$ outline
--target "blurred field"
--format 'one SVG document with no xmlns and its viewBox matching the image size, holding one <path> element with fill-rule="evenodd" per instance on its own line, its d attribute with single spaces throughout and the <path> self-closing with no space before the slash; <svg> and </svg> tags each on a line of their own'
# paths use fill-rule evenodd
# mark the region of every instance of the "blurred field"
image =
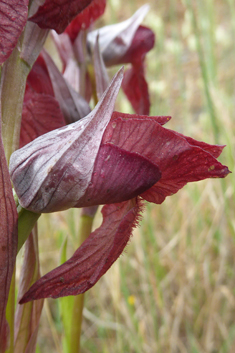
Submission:
<svg viewBox="0 0 235 353">
<path fill-rule="evenodd" d="M 82 353 L 235 353 L 235 251 L 234 174 L 230 174 L 225 180 L 210 180 L 188 185 L 176 195 L 169 198 L 160 206 L 148 204 L 140 226 L 135 231 L 127 250 L 102 279 L 86 295 L 82 339 Z M 171 115 L 172 119 L 167 127 L 201 140 L 228 145 L 219 160 L 234 172 L 235 90 L 235 0 L 157 0 L 148 0 L 151 9 L 144 23 L 156 32 L 156 48 L 147 55 L 146 69 L 151 95 L 152 106 L 151 115 Z M 79 209 L 66 212 L 40 217 L 39 228 L 41 270 L 43 274 L 58 265 L 60 248 L 66 237 L 72 254 L 79 221 Z M 61 342 L 63 332 L 57 300 L 49 300 L 45 306 L 39 332 L 37 352 L 63 352 Z M 127 19 L 144 1 L 109 0 L 105 16 L 99 21 L 100 25 Z M 126 112 L 132 111 L 122 92 L 118 101 L 119 109 Z M 97 226 L 101 221 L 99 213 L 95 222 Z"/>
</svg>

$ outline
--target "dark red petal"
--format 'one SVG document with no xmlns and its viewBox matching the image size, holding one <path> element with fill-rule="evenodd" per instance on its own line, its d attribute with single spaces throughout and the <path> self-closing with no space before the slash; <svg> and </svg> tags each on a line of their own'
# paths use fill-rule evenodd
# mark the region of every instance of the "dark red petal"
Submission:
<svg viewBox="0 0 235 353">
<path fill-rule="evenodd" d="M 135 118 L 146 120 L 146 119 L 150 119 L 155 121 L 161 125 L 165 125 L 171 118 L 171 116 L 153 116 L 134 114 L 128 114 L 120 112 L 114 111 L 112 115 L 111 121 L 116 119 L 117 118 L 121 118 L 125 120 L 130 119 L 137 119 Z"/>
<path fill-rule="evenodd" d="M 105 205 L 102 210 L 103 218 L 103 223 L 97 230 L 93 232 L 74 254 L 71 258 L 62 265 L 47 274 L 34 284 L 23 297 L 20 302 L 21 304 L 32 300 L 49 297 L 57 298 L 62 296 L 75 295 L 85 292 L 95 284 L 99 279 L 106 272 L 122 253 L 130 238 L 133 227 L 136 226 L 141 209 L 139 201 L 135 199 L 117 204 Z"/>
<path fill-rule="evenodd" d="M 211 153 L 201 148 L 188 143 L 187 138 L 163 127 L 150 118 L 145 120 L 141 119 L 131 119 L 125 120 L 120 118 L 111 121 L 107 127 L 103 136 L 102 143 L 111 143 L 122 148 L 130 152 L 135 152 L 147 158 L 159 167 L 162 174 L 160 181 L 150 189 L 141 195 L 148 201 L 160 203 L 168 196 L 176 192 L 188 182 L 196 181 L 208 178 L 220 177 L 221 178 L 225 177 L 229 172 L 228 168 L 224 166 L 213 157 Z"/>
<path fill-rule="evenodd" d="M 2 0 L 0 3 L 0 12 L 1 16 L 0 29 L 0 64 L 2 64 L 10 55 L 12 51 L 16 45 L 22 31 L 25 25 L 27 20 L 28 10 L 28 0 Z"/>
<path fill-rule="evenodd" d="M 47 67 L 43 58 L 41 54 L 39 56 L 32 68 L 27 78 L 27 83 L 35 92 L 40 93 L 44 93 L 48 95 L 54 96 L 54 93 L 52 85 L 49 74 L 47 68 Z"/>
<path fill-rule="evenodd" d="M 47 95 L 43 94 L 39 94 L 27 87 L 26 90 L 27 91 L 24 102 L 23 107 L 21 128 L 20 137 L 20 148 L 22 147 L 36 138 L 48 132 L 66 125 L 64 118 L 57 101 L 54 97 Z"/>
<path fill-rule="evenodd" d="M 69 36 L 72 42 L 74 42 L 77 36 L 81 29 L 84 30 L 88 28 L 95 20 L 103 14 L 106 6 L 106 0 L 93 0 L 89 6 L 88 6 L 78 15 L 75 18 L 69 25 L 66 29 L 65 31 Z"/>
<path fill-rule="evenodd" d="M 144 69 L 142 64 L 136 65 L 125 71 L 124 78 L 122 84 L 122 88 L 124 92 L 131 104 L 133 108 L 137 114 L 145 115 L 149 115 L 150 105 L 148 89 L 148 86 L 144 76 Z"/>
<path fill-rule="evenodd" d="M 15 264 L 17 249 L 17 238 L 18 234 L 17 225 L 17 212 L 15 203 L 12 192 L 12 188 L 3 146 L 1 138 L 1 127 L 0 129 L 0 219 L 1 217 L 0 226 L 0 353 L 5 352 L 7 343 L 8 329 L 8 325 L 5 317 L 5 313 L 12 276 Z"/>
<path fill-rule="evenodd" d="M 184 137 L 190 145 L 199 147 L 210 153 L 213 157 L 218 158 L 222 152 L 225 145 L 213 145 L 200 141 L 198 141 L 190 137 L 182 135 L 183 134 L 176 133 L 180 136 Z"/>
<path fill-rule="evenodd" d="M 157 166 L 145 158 L 140 155 L 123 150 L 111 144 L 107 144 L 105 145 L 101 145 L 95 164 L 92 178 L 84 195 L 75 206 L 78 207 L 121 202 L 135 197 L 151 187 L 161 178 L 161 174 Z"/>
<path fill-rule="evenodd" d="M 74 18 L 80 13 L 89 5 L 95 0 L 56 0 L 52 1 L 50 0 L 46 0 L 44 4 L 38 8 L 37 12 L 33 16 L 28 19 L 38 24 L 40 28 L 44 28 L 53 29 L 58 33 L 62 33 L 72 20 Z"/>
<path fill-rule="evenodd" d="M 155 41 L 155 37 L 154 33 L 150 28 L 142 26 L 141 27 L 140 25 L 135 34 L 131 44 L 127 51 L 124 55 L 117 63 L 121 64 L 128 63 L 138 63 L 142 62 L 147 52 L 151 50 L 154 46 Z"/>
<path fill-rule="evenodd" d="M 189 182 L 197 181 L 209 178 L 225 178 L 230 172 L 227 167 L 218 162 L 212 155 L 203 150 L 198 147 L 191 147 L 187 150 L 180 152 L 179 157 L 177 154 L 172 157 L 172 165 L 165 166 L 165 170 L 162 173 L 162 179 L 150 189 L 142 194 L 141 195 L 145 200 L 159 204 L 163 202 L 167 196 L 170 196 L 174 194 Z"/>
</svg>

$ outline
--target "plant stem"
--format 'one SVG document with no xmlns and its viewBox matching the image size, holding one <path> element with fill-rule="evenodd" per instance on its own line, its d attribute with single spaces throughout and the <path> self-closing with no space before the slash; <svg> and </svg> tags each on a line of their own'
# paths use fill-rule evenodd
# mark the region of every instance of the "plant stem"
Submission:
<svg viewBox="0 0 235 353">
<path fill-rule="evenodd" d="M 22 110 L 26 79 L 30 69 L 27 64 L 20 59 L 20 54 L 19 49 L 15 48 L 9 58 L 5 63 L 1 71 L 1 105 L 1 128 L 2 138 L 7 162 L 9 165 L 9 160 L 12 153 L 14 151 L 19 147 L 19 142 Z M 6 318 L 8 322 L 10 334 L 9 335 L 9 348 L 7 349 L 7 353 L 14 353 L 14 327 L 15 305 L 15 269 L 12 277 L 7 306 L 6 311 Z"/>
<path fill-rule="evenodd" d="M 71 322 L 71 333 L 70 340 L 69 353 L 80 353 L 80 342 L 82 322 L 82 315 L 84 303 L 84 293 L 74 297 L 74 301 Z M 79 233 L 79 247 L 87 238 L 91 232 L 93 222 L 97 207 L 83 208 L 80 220 Z"/>
<path fill-rule="evenodd" d="M 4 65 L 2 72 L 1 83 L 2 128 L 2 136 L 6 157 L 8 165 L 11 154 L 18 148 L 19 144 L 22 111 L 26 80 L 29 72 L 30 68 L 20 57 L 20 53 L 16 47 L 9 58 Z"/>
<path fill-rule="evenodd" d="M 18 215 L 18 247 L 17 252 L 19 252 L 19 251 L 27 239 L 32 230 L 41 214 L 34 213 L 25 209 L 22 208 Z"/>
</svg>

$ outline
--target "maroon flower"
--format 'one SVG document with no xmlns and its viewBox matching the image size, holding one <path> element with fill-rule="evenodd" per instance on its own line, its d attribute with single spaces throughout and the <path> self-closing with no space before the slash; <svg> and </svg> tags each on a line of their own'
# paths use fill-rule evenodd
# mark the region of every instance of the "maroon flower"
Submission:
<svg viewBox="0 0 235 353">
<path fill-rule="evenodd" d="M 21 303 L 35 299 L 79 294 L 93 286 L 119 256 L 129 240 L 133 227 L 137 224 L 144 199 L 156 203 L 161 203 L 166 197 L 175 193 L 187 183 L 208 178 L 224 177 L 229 173 L 229 169 L 216 160 L 224 146 L 209 145 L 189 138 L 163 127 L 170 117 L 149 117 L 142 115 L 129 115 L 112 111 L 122 81 L 122 72 L 119 72 L 114 78 L 94 110 L 83 119 L 66 127 L 55 130 L 38 138 L 13 154 L 10 163 L 10 172 L 13 184 L 22 206 L 34 212 L 51 212 L 73 207 L 83 207 L 102 204 L 106 204 L 103 208 L 103 223 L 82 245 L 69 260 L 37 281 L 21 299 Z"/>
<path fill-rule="evenodd" d="M 94 53 L 98 34 L 99 36 L 99 49 L 106 67 L 128 63 L 132 66 L 125 71 L 122 87 L 133 108 L 137 114 L 149 115 L 150 105 L 148 86 L 145 77 L 145 70 L 144 63 L 146 54 L 153 48 L 155 40 L 155 36 L 152 30 L 146 27 L 140 25 L 149 10 L 149 5 L 144 5 L 130 18 L 120 23 L 103 27 L 88 33 L 87 40 L 88 48 L 91 53 Z M 80 31 L 81 26 L 80 17 L 87 20 L 88 9 L 93 10 L 89 12 L 92 19 L 99 15 L 100 5 L 102 8 L 102 3 L 98 4 L 94 1 L 91 5 L 86 8 L 82 13 L 77 16 L 67 28 L 65 33 L 60 36 L 54 34 L 54 40 L 60 54 L 63 64 L 64 77 L 68 78 L 71 83 L 78 80 L 79 76 L 84 77 L 84 73 L 80 73 L 81 67 L 85 66 L 81 64 L 84 60 L 83 53 L 82 37 Z M 80 86 L 84 85 L 88 86 L 89 81 L 80 83 Z"/>
<path fill-rule="evenodd" d="M 144 62 L 146 54 L 153 48 L 155 41 L 155 36 L 152 30 L 146 27 L 140 25 L 140 24 L 147 13 L 149 8 L 148 5 L 144 5 L 130 18 L 123 22 L 113 25 L 103 27 L 88 34 L 88 43 L 90 47 L 94 47 L 97 35 L 99 34 L 99 41 L 100 49 L 105 65 L 109 67 L 115 65 L 129 63 L 133 66 L 125 71 L 122 87 L 127 97 L 136 113 L 148 115 L 149 114 L 150 106 L 148 87 L 144 73 Z"/>
</svg>

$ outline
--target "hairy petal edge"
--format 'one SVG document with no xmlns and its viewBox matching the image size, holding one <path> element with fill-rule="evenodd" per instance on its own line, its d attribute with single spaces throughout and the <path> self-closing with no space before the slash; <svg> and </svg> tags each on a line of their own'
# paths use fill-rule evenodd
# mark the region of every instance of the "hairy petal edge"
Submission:
<svg viewBox="0 0 235 353">
<path fill-rule="evenodd" d="M 85 292 L 95 284 L 99 279 L 106 272 L 122 253 L 130 238 L 133 229 L 138 223 L 138 219 L 142 208 L 139 200 L 135 198 L 131 200 L 120 203 L 108 205 L 104 206 L 102 210 L 103 218 L 103 222 L 101 226 L 89 236 L 69 260 L 44 276 L 35 283 L 23 297 L 19 302 L 22 304 L 32 300 L 49 297 L 56 298 L 71 295 L 76 295 Z"/>
</svg>

